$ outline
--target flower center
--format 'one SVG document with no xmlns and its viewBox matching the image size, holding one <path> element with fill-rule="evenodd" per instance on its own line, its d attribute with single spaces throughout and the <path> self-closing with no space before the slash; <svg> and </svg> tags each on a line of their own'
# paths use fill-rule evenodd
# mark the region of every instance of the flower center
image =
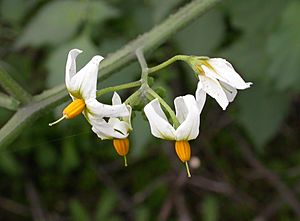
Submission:
<svg viewBox="0 0 300 221">
<path fill-rule="evenodd" d="M 113 139 L 113 145 L 116 151 L 119 155 L 124 157 L 124 163 L 126 167 L 127 165 L 127 161 L 126 156 L 129 150 L 129 139 L 127 138 L 123 139 Z"/>
<path fill-rule="evenodd" d="M 83 99 L 76 99 L 66 107 L 63 111 L 63 115 L 64 115 L 66 119 L 71 119 L 77 116 L 83 111 L 85 107 L 85 103 Z"/>
<path fill-rule="evenodd" d="M 58 123 L 64 119 L 71 119 L 79 115 L 85 108 L 85 103 L 83 99 L 76 99 L 68 105 L 63 111 L 63 116 L 59 119 L 54 122 L 50 123 L 49 122 L 49 126 L 52 126 Z"/>
<path fill-rule="evenodd" d="M 189 169 L 188 162 L 189 161 L 191 156 L 191 152 L 190 145 L 188 141 L 183 140 L 181 141 L 176 141 L 175 144 L 175 148 L 177 155 L 182 162 L 185 163 L 186 169 L 188 176 L 188 177 L 192 177 L 191 176 Z"/>
<path fill-rule="evenodd" d="M 191 151 L 189 142 L 184 140 L 182 141 L 176 141 L 175 144 L 175 148 L 177 155 L 182 162 L 184 163 L 190 160 L 191 155 Z"/>
</svg>

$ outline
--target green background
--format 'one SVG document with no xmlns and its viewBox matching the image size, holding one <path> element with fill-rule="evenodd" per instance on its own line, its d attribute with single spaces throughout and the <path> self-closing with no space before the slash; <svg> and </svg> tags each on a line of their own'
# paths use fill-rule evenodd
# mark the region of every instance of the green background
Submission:
<svg viewBox="0 0 300 221">
<path fill-rule="evenodd" d="M 201 160 L 201 167 L 191 166 L 192 178 L 187 180 L 184 168 L 175 155 L 174 142 L 155 139 L 152 135 L 142 112 L 134 112 L 128 167 L 124 169 L 122 159 L 115 152 L 110 141 L 99 141 L 82 115 L 71 121 L 65 121 L 51 128 L 47 124 L 58 118 L 65 104 L 38 119 L 11 144 L 0 152 L 0 220 L 72 220 L 77 221 L 100 220 L 114 221 L 121 220 L 178 220 L 182 221 L 197 220 L 209 221 L 224 220 L 299 220 L 300 206 L 298 200 L 300 173 L 300 114 L 300 20 L 299 16 L 300 4 L 299 0 L 254 0 L 250 1 L 226 0 L 171 37 L 165 44 L 146 56 L 150 68 L 177 54 L 186 54 L 225 58 L 230 61 L 245 80 L 253 82 L 253 87 L 239 92 L 234 102 L 224 112 L 210 96 L 201 115 L 200 137 L 191 142 L 193 161 Z M 139 35 L 149 30 L 190 1 L 180 0 L 119 0 L 93 1 L 1 0 L 0 5 L 0 63 L 7 68 L 10 75 L 32 94 L 37 94 L 54 86 L 64 83 L 64 70 L 67 52 L 72 48 L 81 48 L 84 52 L 78 59 L 80 68 L 96 53 L 105 57 Z M 171 106 L 175 96 L 195 93 L 197 81 L 191 69 L 181 61 L 157 73 L 153 86 L 163 95 Z M 135 61 L 98 85 L 98 89 L 139 79 L 140 67 Z M 0 107 L 0 126 L 4 125 L 15 112 Z M 133 93 L 132 89 L 120 93 L 123 100 Z M 110 103 L 111 93 L 100 101 Z"/>
</svg>

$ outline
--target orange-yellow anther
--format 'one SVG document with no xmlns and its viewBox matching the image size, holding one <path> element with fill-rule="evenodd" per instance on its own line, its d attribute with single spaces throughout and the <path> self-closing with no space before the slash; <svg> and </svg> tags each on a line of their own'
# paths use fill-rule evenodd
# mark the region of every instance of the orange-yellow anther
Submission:
<svg viewBox="0 0 300 221">
<path fill-rule="evenodd" d="M 64 115 L 66 119 L 71 119 L 77 116 L 83 111 L 85 107 L 85 103 L 83 99 L 76 99 L 66 107 L 63 111 L 63 115 Z"/>
<path fill-rule="evenodd" d="M 175 144 L 175 149 L 178 156 L 180 160 L 184 163 L 190 160 L 191 155 L 191 151 L 189 142 L 187 141 L 176 141 Z"/>
<path fill-rule="evenodd" d="M 127 138 L 123 139 L 114 139 L 113 142 L 114 147 L 117 153 L 121 156 L 126 156 L 129 150 L 129 139 Z"/>
</svg>

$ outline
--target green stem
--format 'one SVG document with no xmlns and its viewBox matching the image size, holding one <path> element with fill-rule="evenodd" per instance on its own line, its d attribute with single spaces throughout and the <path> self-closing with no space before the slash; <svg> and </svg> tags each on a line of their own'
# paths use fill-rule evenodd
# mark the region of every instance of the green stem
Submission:
<svg viewBox="0 0 300 221">
<path fill-rule="evenodd" d="M 10 110 L 17 110 L 20 103 L 19 101 L 12 97 L 7 96 L 7 95 L 0 92 L 0 106 L 6 108 Z"/>
<path fill-rule="evenodd" d="M 160 103 L 165 109 L 169 114 L 173 123 L 173 125 L 175 128 L 176 130 L 180 125 L 180 124 L 174 112 L 170 106 L 165 102 L 165 100 L 160 97 L 155 91 L 150 88 L 148 88 L 148 93 L 152 95 L 153 97 L 158 99 Z"/>
<path fill-rule="evenodd" d="M 137 87 L 141 86 L 141 81 L 139 80 L 140 81 L 136 81 L 132 82 L 119 85 L 105 88 L 98 91 L 97 90 L 96 96 L 99 97 L 107 93 L 121 90 L 130 88 Z"/>
<path fill-rule="evenodd" d="M 146 61 L 142 50 L 140 48 L 136 50 L 136 55 L 140 64 L 142 71 L 141 77 L 141 81 L 143 85 L 148 85 L 148 69 Z"/>
<path fill-rule="evenodd" d="M 31 101 L 31 95 L 24 89 L 8 74 L 4 68 L 0 66 L 0 85 L 11 95 L 23 103 L 27 103 Z"/>
<path fill-rule="evenodd" d="M 148 72 L 149 74 L 157 71 L 162 69 L 175 62 L 176 61 L 180 60 L 184 61 L 190 56 L 184 55 L 177 55 L 173 57 L 162 63 L 158 65 L 148 69 Z"/>
</svg>

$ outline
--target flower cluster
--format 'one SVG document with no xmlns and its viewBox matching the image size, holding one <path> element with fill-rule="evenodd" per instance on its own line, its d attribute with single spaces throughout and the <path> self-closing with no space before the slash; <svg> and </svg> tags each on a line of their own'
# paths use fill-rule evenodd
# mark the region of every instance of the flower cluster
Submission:
<svg viewBox="0 0 300 221">
<path fill-rule="evenodd" d="M 169 116 L 171 111 L 174 116 L 170 116 L 171 124 L 165 113 L 161 106 L 162 102 L 159 96 L 150 101 L 144 108 L 144 112 L 149 122 L 152 135 L 160 139 L 171 140 L 175 141 L 175 150 L 178 157 L 186 166 L 188 176 L 190 176 L 188 162 L 191 156 L 190 140 L 196 139 L 199 133 L 200 121 L 200 115 L 205 103 L 207 94 L 216 100 L 224 111 L 230 102 L 232 102 L 237 94 L 237 89 L 245 89 L 250 87 L 251 83 L 246 83 L 234 69 L 230 63 L 223 59 L 191 56 L 184 56 L 188 58 L 184 60 L 189 64 L 196 74 L 199 80 L 195 96 L 190 94 L 183 96 L 179 96 L 174 99 L 175 113 L 169 108 Z M 82 113 L 92 127 L 92 131 L 102 140 L 107 139 L 113 140 L 113 145 L 119 155 L 124 157 L 125 165 L 127 165 L 126 156 L 129 150 L 129 133 L 132 131 L 131 120 L 132 107 L 122 102 L 120 97 L 115 91 L 112 98 L 112 105 L 100 103 L 96 98 L 98 69 L 103 57 L 98 55 L 93 57 L 80 71 L 76 72 L 76 58 L 83 51 L 76 49 L 72 49 L 68 54 L 65 73 L 65 81 L 67 89 L 73 101 L 63 110 L 63 116 L 58 120 L 50 124 L 50 127 L 64 119 L 71 119 Z"/>
</svg>

